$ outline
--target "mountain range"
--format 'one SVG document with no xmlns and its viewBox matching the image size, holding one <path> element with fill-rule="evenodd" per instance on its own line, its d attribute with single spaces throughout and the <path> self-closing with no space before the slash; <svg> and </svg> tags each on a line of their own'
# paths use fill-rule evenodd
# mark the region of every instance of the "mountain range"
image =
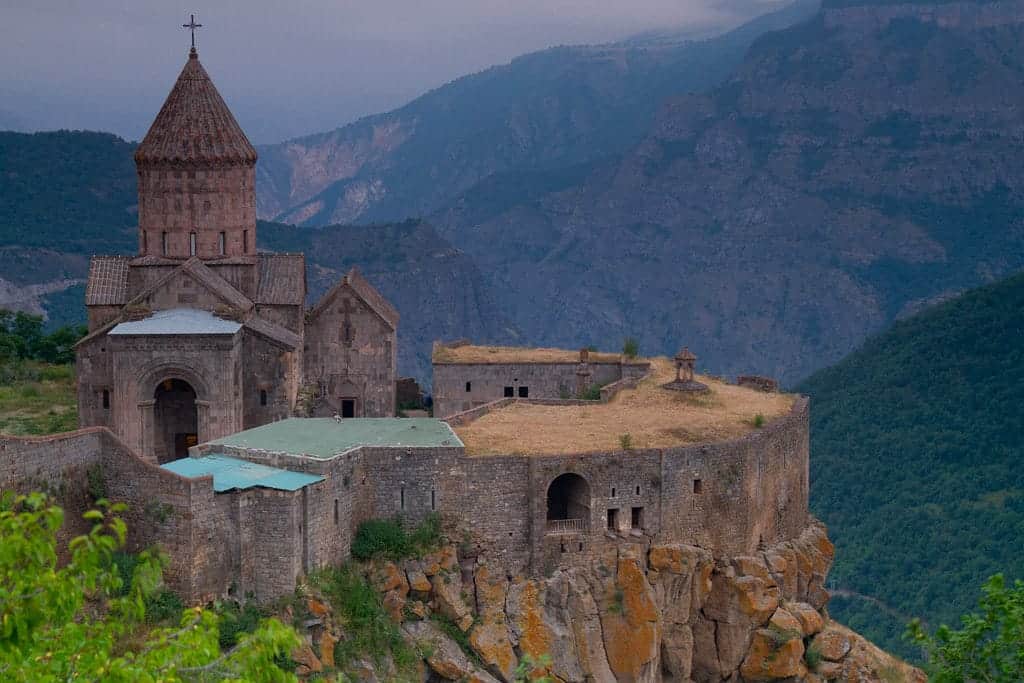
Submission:
<svg viewBox="0 0 1024 683">
<path fill-rule="evenodd" d="M 827 3 L 821 10 L 802 2 L 714 39 L 676 43 L 659 40 L 544 51 L 444 86 L 401 109 L 328 133 L 261 150 L 258 203 L 263 214 L 310 226 L 323 222 L 397 220 L 421 214 L 424 253 L 459 253 L 460 274 L 430 309 L 404 311 L 402 372 L 427 377 L 426 350 L 432 340 L 452 333 L 492 341 L 617 348 L 625 336 L 637 337 L 645 353 L 671 352 L 684 343 L 698 350 L 704 369 L 723 374 L 757 371 L 792 383 L 837 360 L 892 321 L 933 301 L 1024 268 L 1021 131 L 1017 105 L 1024 97 L 1023 0 L 1000 2 Z M 7 178 L 0 203 L 0 305 L 35 306 L 69 319 L 87 254 L 134 250 L 134 184 L 129 143 L 97 134 L 56 133 L 49 137 L 4 135 L 0 168 Z M 401 299 L 412 250 L 389 241 L 385 230 L 373 251 L 395 268 L 390 296 Z M 326 235 L 352 228 L 324 227 Z"/>
</svg>

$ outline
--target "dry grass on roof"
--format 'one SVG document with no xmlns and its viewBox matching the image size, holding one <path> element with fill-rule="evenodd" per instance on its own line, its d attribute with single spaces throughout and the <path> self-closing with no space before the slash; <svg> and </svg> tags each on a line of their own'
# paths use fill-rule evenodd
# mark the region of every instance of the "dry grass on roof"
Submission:
<svg viewBox="0 0 1024 683">
<path fill-rule="evenodd" d="M 465 345 L 452 348 L 440 346 L 435 348 L 432 357 L 433 362 L 469 364 L 476 363 L 579 363 L 579 350 L 572 350 L 549 348 Z M 588 358 L 593 362 L 618 362 L 621 354 L 591 351 Z"/>
<path fill-rule="evenodd" d="M 455 430 L 470 455 L 533 454 L 550 454 L 615 450 L 621 449 L 621 437 L 628 433 L 632 448 L 657 448 L 716 441 L 740 436 L 755 429 L 756 416 L 761 415 L 766 422 L 789 412 L 796 397 L 789 394 L 769 394 L 728 384 L 708 377 L 699 377 L 711 390 L 709 394 L 691 395 L 662 389 L 660 385 L 674 378 L 674 366 L 667 358 L 652 359 L 653 376 L 647 378 L 634 390 L 621 391 L 610 403 L 584 406 L 546 406 L 517 403 L 492 412 Z"/>
</svg>

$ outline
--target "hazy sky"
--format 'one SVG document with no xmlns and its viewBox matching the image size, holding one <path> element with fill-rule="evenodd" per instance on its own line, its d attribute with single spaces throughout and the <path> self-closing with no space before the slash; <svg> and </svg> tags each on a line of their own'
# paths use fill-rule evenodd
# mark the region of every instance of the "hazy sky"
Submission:
<svg viewBox="0 0 1024 683">
<path fill-rule="evenodd" d="M 112 131 L 133 140 L 142 137 L 186 59 L 189 37 L 181 25 L 193 11 L 204 27 L 196 32 L 201 59 L 253 142 L 264 143 L 334 128 L 362 115 L 390 109 L 440 84 L 524 53 L 559 44 L 606 42 L 649 30 L 696 29 L 735 24 L 778 3 L 767 0 L 296 0 L 287 3 L 262 0 L 215 0 L 204 6 L 181 5 L 177 0 L 0 0 L 0 128 L 86 128 Z"/>
</svg>

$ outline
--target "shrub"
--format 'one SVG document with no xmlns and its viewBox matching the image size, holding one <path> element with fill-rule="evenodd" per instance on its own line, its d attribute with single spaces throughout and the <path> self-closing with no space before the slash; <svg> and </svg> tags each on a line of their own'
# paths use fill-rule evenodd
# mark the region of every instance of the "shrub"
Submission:
<svg viewBox="0 0 1024 683">
<path fill-rule="evenodd" d="M 822 656 L 819 650 L 813 647 L 809 647 L 805 653 L 805 659 L 808 669 L 812 671 L 816 670 L 822 659 Z"/>
<path fill-rule="evenodd" d="M 765 423 L 765 418 L 763 414 L 757 413 L 753 420 L 753 426 L 756 428 L 762 428 Z"/>
<path fill-rule="evenodd" d="M 219 644 L 222 651 L 226 651 L 235 646 L 240 635 L 254 632 L 262 619 L 267 616 L 253 603 L 248 602 L 244 604 L 233 601 L 214 603 L 214 611 L 220 616 L 219 631 Z"/>
<path fill-rule="evenodd" d="M 422 522 L 411 530 L 407 531 L 401 518 L 382 520 L 368 520 L 359 526 L 351 547 L 351 551 L 354 558 L 365 561 L 376 557 L 383 557 L 394 560 L 425 554 L 441 544 L 441 525 L 439 515 L 431 514 Z"/>
<path fill-rule="evenodd" d="M 627 337 L 623 343 L 622 353 L 628 358 L 636 358 L 639 354 L 639 342 L 633 337 Z"/>
<path fill-rule="evenodd" d="M 633 448 L 633 444 L 631 435 L 627 433 L 619 436 L 619 442 L 621 450 L 630 450 Z"/>
<path fill-rule="evenodd" d="M 598 384 L 592 384 L 579 395 L 579 398 L 585 400 L 600 400 L 602 386 Z"/>
<path fill-rule="evenodd" d="M 147 622 L 154 623 L 180 619 L 184 605 L 178 595 L 169 589 L 164 588 L 146 597 L 145 604 L 145 614 Z"/>
</svg>

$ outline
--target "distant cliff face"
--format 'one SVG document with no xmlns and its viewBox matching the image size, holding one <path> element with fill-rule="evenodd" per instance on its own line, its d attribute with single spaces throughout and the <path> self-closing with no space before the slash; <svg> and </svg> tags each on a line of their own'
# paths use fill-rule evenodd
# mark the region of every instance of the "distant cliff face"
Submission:
<svg viewBox="0 0 1024 683">
<path fill-rule="evenodd" d="M 599 342 L 635 334 L 647 351 L 670 351 L 685 339 L 714 371 L 731 373 L 754 369 L 792 381 L 844 355 L 867 334 L 879 329 L 913 305 L 1024 267 L 1024 150 L 1019 103 L 1024 100 L 1024 3 L 1017 2 L 880 5 L 826 8 L 807 23 L 759 38 L 733 78 L 708 95 L 679 98 L 664 106 L 647 138 L 620 159 L 583 170 L 584 179 L 514 202 L 499 194 L 512 183 L 480 185 L 433 219 L 443 235 L 475 257 L 526 337 L 541 343 Z"/>
<path fill-rule="evenodd" d="M 718 38 L 694 43 L 666 38 L 600 46 L 561 47 L 522 56 L 507 64 L 453 81 L 392 112 L 370 117 L 337 130 L 262 148 L 257 181 L 259 217 L 307 225 L 395 220 L 427 214 L 448 204 L 452 199 L 487 177 L 518 168 L 546 168 L 576 164 L 628 149 L 643 137 L 659 104 L 670 95 L 705 90 L 726 78 L 750 44 L 760 33 L 794 23 L 813 12 L 817 0 L 800 0 L 792 6 L 757 19 Z"/>
</svg>

